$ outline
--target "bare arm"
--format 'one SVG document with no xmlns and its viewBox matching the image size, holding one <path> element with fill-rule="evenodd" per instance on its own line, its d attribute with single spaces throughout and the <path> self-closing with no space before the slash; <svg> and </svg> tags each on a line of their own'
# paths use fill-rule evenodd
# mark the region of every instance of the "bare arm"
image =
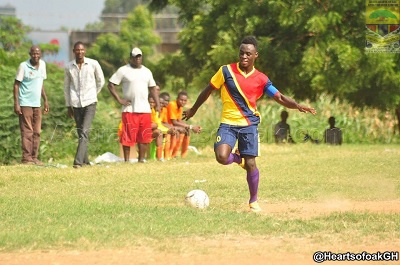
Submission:
<svg viewBox="0 0 400 265">
<path fill-rule="evenodd" d="M 122 105 L 127 106 L 131 105 L 131 102 L 125 99 L 121 99 L 118 94 L 116 90 L 115 85 L 111 82 L 108 83 L 108 88 L 113 97 Z"/>
<path fill-rule="evenodd" d="M 44 112 L 46 115 L 49 111 L 49 106 L 47 96 L 45 92 L 44 86 L 42 86 L 41 95 L 43 99 L 44 103 Z"/>
<path fill-rule="evenodd" d="M 316 114 L 316 110 L 315 109 L 311 107 L 307 107 L 299 104 L 291 98 L 284 95 L 280 93 L 278 93 L 273 97 L 276 102 L 288 108 L 293 109 L 297 109 L 301 112 L 310 113 L 314 115 Z"/>
<path fill-rule="evenodd" d="M 214 89 L 210 84 L 208 84 L 199 95 L 194 105 L 189 109 L 183 112 L 183 120 L 188 120 L 195 115 L 198 109 L 209 97 Z"/>
<path fill-rule="evenodd" d="M 14 106 L 14 112 L 19 115 L 21 115 L 22 114 L 19 103 L 19 91 L 20 81 L 16 80 L 15 79 L 13 88 Z"/>
<path fill-rule="evenodd" d="M 156 112 L 160 113 L 161 109 L 160 103 L 159 100 L 159 95 L 158 97 L 156 86 L 149 88 L 150 92 L 151 95 L 154 100 L 156 105 L 155 108 Z"/>
</svg>

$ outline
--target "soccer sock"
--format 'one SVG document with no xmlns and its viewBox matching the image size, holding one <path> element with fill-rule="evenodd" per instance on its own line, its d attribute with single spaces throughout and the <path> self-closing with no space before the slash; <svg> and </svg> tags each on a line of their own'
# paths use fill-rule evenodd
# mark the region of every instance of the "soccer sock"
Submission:
<svg viewBox="0 0 400 265">
<path fill-rule="evenodd" d="M 242 163 L 241 162 L 241 157 L 239 155 L 232 153 L 230 153 L 228 159 L 227 158 L 227 163 L 224 165 L 228 165 L 234 162 L 238 164 Z"/>
<path fill-rule="evenodd" d="M 250 198 L 249 203 L 251 203 L 257 201 L 257 197 L 259 181 L 259 171 L 257 167 L 255 170 L 251 172 L 247 172 L 247 180 L 250 194 Z"/>
<path fill-rule="evenodd" d="M 177 134 L 171 136 L 171 142 L 169 156 L 171 158 L 173 158 L 173 152 L 176 147 L 177 143 L 178 145 L 179 135 L 175 135 Z"/>
<path fill-rule="evenodd" d="M 157 146 L 156 149 L 156 154 L 157 160 L 161 160 L 162 158 L 163 146 L 161 145 L 159 146 Z"/>
<path fill-rule="evenodd" d="M 178 139 L 177 137 L 177 142 L 173 150 L 172 157 L 176 157 L 182 145 L 183 141 L 183 140 L 185 136 L 184 134 L 180 134 L 179 137 Z"/>
<path fill-rule="evenodd" d="M 172 135 L 168 134 L 167 133 L 166 138 L 164 146 L 164 159 L 166 160 L 170 159 L 170 154 L 171 140 L 171 136 Z"/>
<path fill-rule="evenodd" d="M 185 158 L 187 154 L 190 141 L 190 136 L 184 136 L 183 140 L 182 145 L 181 157 L 184 158 Z"/>
</svg>

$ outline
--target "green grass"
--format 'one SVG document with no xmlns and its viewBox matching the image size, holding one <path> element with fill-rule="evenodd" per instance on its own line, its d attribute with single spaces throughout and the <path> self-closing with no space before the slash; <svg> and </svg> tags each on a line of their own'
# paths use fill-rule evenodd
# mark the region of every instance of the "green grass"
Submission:
<svg viewBox="0 0 400 265">
<path fill-rule="evenodd" d="M 309 218 L 265 214 L 257 215 L 246 212 L 248 193 L 244 170 L 235 165 L 221 166 L 215 162 L 211 148 L 203 149 L 200 157 L 191 152 L 186 160 L 177 159 L 163 163 L 151 162 L 144 164 L 126 164 L 120 163 L 102 164 L 77 170 L 70 167 L 66 168 L 26 166 L 1 166 L 0 189 L 0 252 L 28 249 L 46 249 L 59 248 L 84 249 L 122 247 L 150 244 L 155 240 L 160 246 L 174 248 L 166 243 L 180 238 L 203 237 L 217 237 L 221 235 L 266 237 L 279 236 L 311 238 L 316 241 L 329 240 L 364 243 L 374 241 L 385 240 L 389 242 L 400 237 L 400 213 L 363 212 L 334 212 Z M 260 203 L 319 202 L 334 199 L 354 201 L 379 201 L 398 200 L 400 196 L 399 161 L 400 149 L 399 145 L 346 145 L 339 147 L 322 145 L 302 144 L 278 146 L 269 144 L 262 146 L 262 156 L 256 159 L 261 173 L 259 196 Z M 184 204 L 185 193 L 197 188 L 205 190 L 210 198 L 210 207 L 205 210 L 193 209 Z M 70 160 L 59 163 L 70 164 Z M 200 183 L 194 181 L 205 179 Z"/>
</svg>

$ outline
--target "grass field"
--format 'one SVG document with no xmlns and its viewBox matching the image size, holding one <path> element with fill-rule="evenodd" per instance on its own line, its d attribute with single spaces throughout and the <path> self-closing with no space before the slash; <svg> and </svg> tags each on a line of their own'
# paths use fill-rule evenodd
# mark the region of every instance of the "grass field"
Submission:
<svg viewBox="0 0 400 265">
<path fill-rule="evenodd" d="M 188 158 L 164 162 L 151 162 L 141 164 L 108 163 L 80 169 L 66 168 L 15 165 L 11 166 L 1 166 L 0 189 L 0 264 L 103 264 L 95 261 L 98 251 L 103 251 L 103 257 L 117 257 L 117 261 L 104 264 L 196 264 L 197 257 L 209 264 L 261 264 L 267 259 L 274 264 L 313 264 L 312 253 L 318 250 L 345 252 L 374 251 L 400 251 L 400 145 L 345 145 L 339 147 L 307 144 L 290 145 L 262 145 L 262 155 L 256 160 L 261 173 L 259 192 L 259 201 L 264 210 L 261 214 L 250 213 L 247 208 L 248 194 L 245 171 L 236 165 L 220 166 L 214 159 L 212 148 L 201 150 L 201 155 L 190 153 Z M 210 207 L 204 210 L 193 209 L 183 203 L 186 193 L 197 188 L 206 191 L 210 198 Z M 86 253 L 86 263 L 72 262 L 65 253 L 72 252 Z M 43 251 L 54 256 L 52 261 L 40 260 Z M 23 263 L 25 255 L 32 255 L 36 252 L 36 260 L 30 256 L 31 263 Z M 396 261 L 370 264 L 400 264 Z M 138 259 L 135 250 L 143 256 L 143 260 Z M 72 161 L 57 161 L 69 165 Z"/>
</svg>

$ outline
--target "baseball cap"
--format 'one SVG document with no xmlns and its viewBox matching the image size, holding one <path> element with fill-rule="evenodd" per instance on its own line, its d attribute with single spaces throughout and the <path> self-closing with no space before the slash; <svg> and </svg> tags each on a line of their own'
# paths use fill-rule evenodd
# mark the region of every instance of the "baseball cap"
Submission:
<svg viewBox="0 0 400 265">
<path fill-rule="evenodd" d="M 138 48 L 136 47 L 132 49 L 131 54 L 134 58 L 135 57 L 139 55 L 142 55 L 142 51 Z"/>
</svg>

